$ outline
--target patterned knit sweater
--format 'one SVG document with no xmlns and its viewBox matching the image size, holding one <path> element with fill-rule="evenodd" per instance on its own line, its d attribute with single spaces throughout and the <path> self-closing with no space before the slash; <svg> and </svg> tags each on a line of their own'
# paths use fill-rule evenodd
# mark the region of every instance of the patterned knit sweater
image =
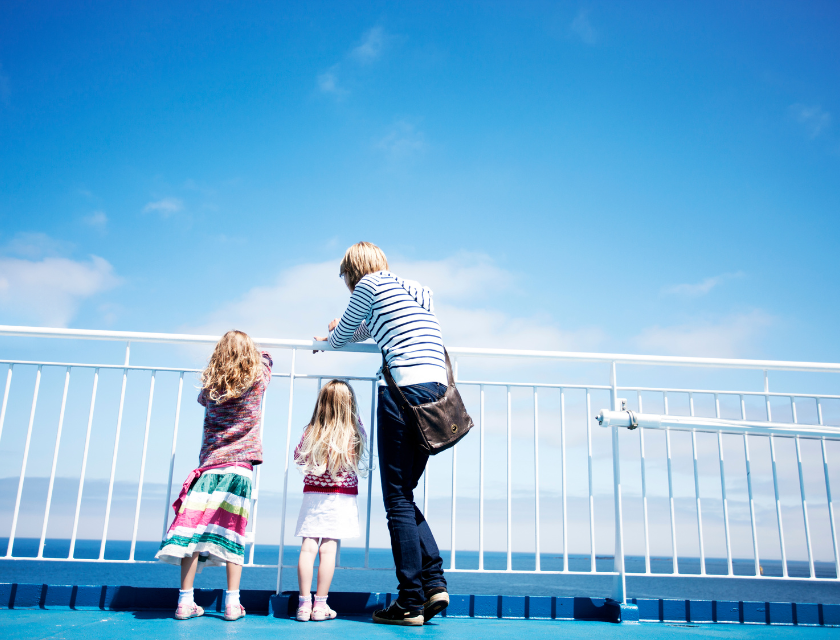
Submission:
<svg viewBox="0 0 840 640">
<path fill-rule="evenodd" d="M 328 469 L 321 475 L 306 474 L 304 478 L 304 493 L 334 493 L 350 495 L 358 495 L 358 477 L 354 471 L 346 471 L 333 476 Z M 300 454 L 308 426 L 304 430 L 300 443 L 297 446 L 294 453 L 294 460 L 301 467 L 306 465 Z M 360 432 L 366 434 L 360 419 L 359 424 Z"/>
<path fill-rule="evenodd" d="M 248 462 L 252 464 L 261 464 L 263 460 L 260 433 L 260 422 L 263 395 L 271 378 L 272 359 L 267 352 L 262 352 L 262 371 L 260 376 L 251 388 L 239 397 L 230 399 L 220 404 L 211 400 L 203 388 L 199 395 L 198 402 L 206 407 L 202 445 L 199 457 L 199 467 L 238 462 Z"/>
</svg>

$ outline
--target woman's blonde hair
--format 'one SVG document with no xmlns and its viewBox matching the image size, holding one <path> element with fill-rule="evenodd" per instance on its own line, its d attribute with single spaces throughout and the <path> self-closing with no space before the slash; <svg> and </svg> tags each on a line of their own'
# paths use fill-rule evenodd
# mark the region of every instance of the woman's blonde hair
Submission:
<svg viewBox="0 0 840 640">
<path fill-rule="evenodd" d="M 351 246 L 346 252 L 340 264 L 340 275 L 344 275 L 347 284 L 352 290 L 365 275 L 389 269 L 387 258 L 382 250 L 377 246 L 368 242 L 360 242 Z"/>
<path fill-rule="evenodd" d="M 360 427 L 357 404 L 353 389 L 345 381 L 331 380 L 320 391 L 311 420 L 306 430 L 297 459 L 302 472 L 318 476 L 328 470 L 333 477 L 351 471 L 364 477 L 368 470 L 362 465 L 366 449 L 366 438 Z"/>
<path fill-rule="evenodd" d="M 210 399 L 217 403 L 222 403 L 230 399 L 239 397 L 254 385 L 262 373 L 261 354 L 251 338 L 243 331 L 233 330 L 227 332 L 218 342 L 207 366 L 201 374 L 202 387 L 206 392 Z"/>
</svg>

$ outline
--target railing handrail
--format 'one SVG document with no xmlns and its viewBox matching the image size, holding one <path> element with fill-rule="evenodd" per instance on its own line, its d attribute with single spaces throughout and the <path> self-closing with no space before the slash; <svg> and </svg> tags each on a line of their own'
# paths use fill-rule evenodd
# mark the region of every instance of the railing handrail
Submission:
<svg viewBox="0 0 840 640">
<path fill-rule="evenodd" d="M 470 357 L 494 357 L 523 358 L 624 364 L 704 367 L 784 371 L 840 373 L 840 363 L 828 363 L 796 361 L 669 356 L 562 351 L 457 347 L 446 347 L 451 355 Z M 0 325 L 0 336 L 55 338 L 134 342 L 181 344 L 215 344 L 221 336 L 207 335 L 140 332 L 38 327 Z M 254 338 L 255 342 L 262 347 L 284 349 L 309 349 L 323 351 L 335 351 L 327 343 L 313 340 L 302 340 L 267 338 Z M 372 343 L 356 343 L 347 345 L 341 350 L 360 353 L 379 353 L 378 347 Z"/>
</svg>

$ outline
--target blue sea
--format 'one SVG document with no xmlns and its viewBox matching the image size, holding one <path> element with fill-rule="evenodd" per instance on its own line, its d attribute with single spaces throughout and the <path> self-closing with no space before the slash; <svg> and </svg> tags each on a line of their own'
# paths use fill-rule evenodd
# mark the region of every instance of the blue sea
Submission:
<svg viewBox="0 0 840 640">
<path fill-rule="evenodd" d="M 733 560 L 733 570 L 741 579 L 691 576 L 701 572 L 698 558 L 679 558 L 680 576 L 669 576 L 672 570 L 672 558 L 651 557 L 651 569 L 657 576 L 627 576 L 628 597 L 677 598 L 840 603 L 840 583 L 755 579 L 752 559 Z M 79 562 L 52 560 L 0 560 L 0 582 L 63 584 L 124 585 L 150 587 L 178 586 L 178 569 L 170 565 Z M 456 593 L 503 595 L 543 595 L 605 597 L 610 595 L 613 577 L 608 575 L 486 574 L 447 572 L 450 591 Z M 332 591 L 396 591 L 396 581 L 390 549 L 371 549 L 369 556 L 370 571 L 364 571 L 364 548 L 343 547 Z M 241 584 L 243 589 L 276 589 L 277 568 L 245 567 Z M 217 588 L 225 586 L 225 571 L 221 568 L 207 568 L 196 580 L 196 587 Z M 128 560 L 131 542 L 115 540 L 106 543 L 105 560 Z M 76 559 L 95 559 L 99 557 L 100 540 L 77 540 L 75 554 Z M 67 558 L 70 540 L 50 538 L 45 545 L 44 558 Z M 254 550 L 254 564 L 277 564 L 279 546 L 259 545 Z M 39 540 L 22 538 L 14 542 L 15 557 L 35 558 Z M 478 552 L 458 550 L 455 565 L 460 569 L 478 569 Z M 137 541 L 135 560 L 154 560 L 159 542 Z M 507 562 L 505 552 L 486 551 L 485 569 L 504 570 Z M 533 553 L 512 553 L 513 570 L 533 570 L 535 559 Z M 541 554 L 542 571 L 562 571 L 563 555 Z M 726 559 L 706 558 L 707 574 L 722 576 L 726 574 Z M 575 571 L 589 571 L 589 555 L 569 555 L 569 569 Z M 297 590 L 297 580 L 295 568 L 284 568 L 281 590 Z M 791 577 L 808 577 L 807 562 L 788 561 L 788 572 Z M 761 563 L 764 577 L 782 576 L 780 561 L 768 560 Z M 824 579 L 835 578 L 834 563 L 816 562 L 816 577 Z M 629 556 L 626 560 L 627 573 L 644 571 L 644 557 Z M 613 556 L 596 556 L 596 571 L 612 571 Z M 284 565 L 296 565 L 298 546 L 285 546 Z M 450 566 L 449 552 L 443 551 L 444 569 Z M 0 550 L 5 550 L 8 540 L 0 537 Z"/>
</svg>

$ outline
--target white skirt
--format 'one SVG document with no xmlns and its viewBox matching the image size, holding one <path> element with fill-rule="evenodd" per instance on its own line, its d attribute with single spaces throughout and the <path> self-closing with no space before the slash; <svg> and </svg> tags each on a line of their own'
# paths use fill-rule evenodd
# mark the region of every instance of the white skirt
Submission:
<svg viewBox="0 0 840 640">
<path fill-rule="evenodd" d="M 357 496 L 337 493 L 304 492 L 302 504 L 297 523 L 295 537 L 301 537 L 343 539 L 360 537 Z"/>
</svg>

